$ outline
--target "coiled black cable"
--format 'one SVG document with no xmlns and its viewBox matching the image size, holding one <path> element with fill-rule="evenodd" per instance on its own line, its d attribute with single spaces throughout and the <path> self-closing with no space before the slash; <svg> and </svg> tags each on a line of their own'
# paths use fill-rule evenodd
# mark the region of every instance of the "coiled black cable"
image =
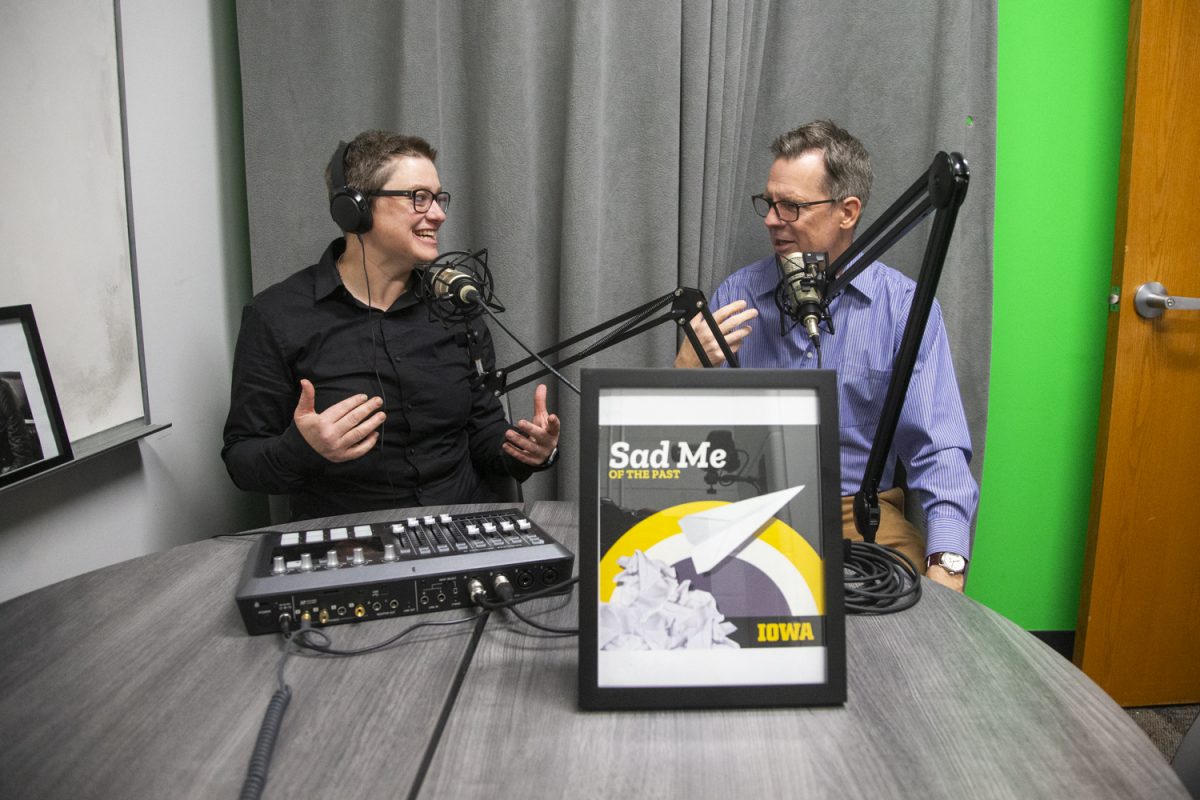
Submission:
<svg viewBox="0 0 1200 800">
<path fill-rule="evenodd" d="M 244 800 L 258 800 L 266 784 L 270 765 L 278 733 L 291 696 L 291 690 L 287 687 L 274 693 L 268 705 L 251 758 L 240 796 Z"/>
<path fill-rule="evenodd" d="M 898 612 L 914 606 L 921 597 L 921 577 L 915 565 L 903 553 L 886 546 L 867 542 L 844 540 L 844 573 L 845 609 L 848 614 L 879 615 Z"/>
<path fill-rule="evenodd" d="M 291 649 L 291 640 L 285 640 L 284 649 L 277 666 L 277 676 L 278 688 L 271 698 L 263 718 L 240 795 L 241 800 L 259 800 L 267 782 L 270 764 L 281 725 L 292 695 L 291 689 L 284 681 L 284 666 Z M 286 636 L 287 619 L 280 620 Z"/>
<path fill-rule="evenodd" d="M 327 634 L 312 627 L 310 622 L 303 620 L 295 633 L 290 632 L 290 619 L 285 616 L 280 619 L 285 648 L 277 667 L 278 688 L 269 702 L 252 755 L 240 796 L 241 800 L 259 800 L 267 782 L 270 764 L 281 724 L 292 695 L 291 690 L 284 681 L 284 665 L 294 646 L 298 651 L 309 650 L 328 656 L 353 656 L 372 652 L 386 648 L 415 631 L 423 628 L 452 626 L 474 621 L 477 625 L 470 651 L 474 652 L 474 647 L 489 612 L 485 610 L 460 619 L 427 621 L 412 625 L 384 641 L 357 650 L 345 650 L 334 648 Z"/>
</svg>

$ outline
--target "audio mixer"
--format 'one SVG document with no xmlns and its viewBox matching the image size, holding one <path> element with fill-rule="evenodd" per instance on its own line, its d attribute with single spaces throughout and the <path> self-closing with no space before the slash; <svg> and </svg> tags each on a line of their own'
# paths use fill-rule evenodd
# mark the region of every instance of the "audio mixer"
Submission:
<svg viewBox="0 0 1200 800">
<path fill-rule="evenodd" d="M 284 617 L 297 624 L 303 618 L 318 626 L 392 617 L 471 606 L 466 584 L 478 578 L 494 600 L 493 581 L 501 575 L 508 579 L 517 597 L 561 584 L 566 592 L 575 556 L 515 508 L 493 511 L 406 517 L 386 522 L 265 534 L 247 559 L 235 598 L 249 634 L 277 633 Z"/>
</svg>

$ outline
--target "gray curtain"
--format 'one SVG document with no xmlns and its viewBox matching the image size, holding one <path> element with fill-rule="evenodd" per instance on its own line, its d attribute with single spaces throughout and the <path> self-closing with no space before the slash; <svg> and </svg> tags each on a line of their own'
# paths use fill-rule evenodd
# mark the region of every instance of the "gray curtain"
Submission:
<svg viewBox="0 0 1200 800">
<path fill-rule="evenodd" d="M 810 119 L 830 116 L 863 140 L 873 156 L 877 177 L 866 225 L 925 170 L 938 150 L 963 152 L 971 166 L 971 183 L 939 288 L 976 449 L 974 470 L 981 472 L 990 346 L 995 79 L 995 0 L 747 1 L 727 0 L 424 0 L 309 3 L 238 0 L 254 289 L 258 291 L 316 260 L 325 244 L 340 233 L 328 215 L 323 171 L 338 141 L 375 126 L 423 136 L 439 148 L 438 173 L 454 200 L 442 237 L 444 250 L 488 248 L 506 325 L 534 349 L 542 349 L 684 284 L 710 294 L 725 274 L 769 252 L 764 229 L 747 198 L 765 184 L 773 136 Z M 552 404 L 565 423 L 561 467 L 526 484 L 526 498 L 577 497 L 578 401 L 550 380 Z M 567 370 L 575 380 L 580 366 L 669 366 L 677 334 L 665 325 Z M 883 260 L 916 276 L 928 222 Z M 525 354 L 493 327 L 502 366 Z M 513 414 L 529 416 L 532 386 L 511 392 Z"/>
</svg>

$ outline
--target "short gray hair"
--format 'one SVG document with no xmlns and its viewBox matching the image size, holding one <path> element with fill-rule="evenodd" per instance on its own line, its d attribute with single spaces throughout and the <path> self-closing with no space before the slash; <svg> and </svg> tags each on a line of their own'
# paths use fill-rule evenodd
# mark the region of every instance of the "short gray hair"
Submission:
<svg viewBox="0 0 1200 800">
<path fill-rule="evenodd" d="M 343 168 L 346 185 L 366 194 L 383 188 L 390 176 L 392 159 L 403 156 L 425 158 L 432 162 L 436 160 L 437 151 L 424 139 L 381 130 L 370 130 L 361 133 L 351 141 L 345 151 Z M 343 187 L 332 187 L 332 168 L 326 167 L 326 183 L 331 193 Z"/>
<path fill-rule="evenodd" d="M 820 151 L 823 155 L 826 176 L 824 188 L 832 199 L 839 200 L 854 196 L 860 200 L 863 208 L 867 205 L 873 180 L 873 174 L 869 153 L 859 140 L 831 120 L 813 121 L 781 135 L 772 143 L 771 149 L 776 159 L 794 159 L 810 151 Z"/>
</svg>

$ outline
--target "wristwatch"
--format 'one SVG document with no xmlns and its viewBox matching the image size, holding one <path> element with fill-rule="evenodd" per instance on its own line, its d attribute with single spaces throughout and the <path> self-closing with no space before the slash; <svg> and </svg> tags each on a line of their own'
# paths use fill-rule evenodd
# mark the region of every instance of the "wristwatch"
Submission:
<svg viewBox="0 0 1200 800">
<path fill-rule="evenodd" d="M 928 555 L 926 562 L 927 569 L 935 565 L 939 566 L 951 575 L 959 575 L 965 572 L 967 565 L 967 559 L 963 556 L 959 554 L 951 552 L 938 552 Z"/>
<path fill-rule="evenodd" d="M 538 465 L 538 469 L 545 469 L 553 466 L 559 457 L 559 451 L 557 447 L 555 447 L 545 461 Z"/>
</svg>

